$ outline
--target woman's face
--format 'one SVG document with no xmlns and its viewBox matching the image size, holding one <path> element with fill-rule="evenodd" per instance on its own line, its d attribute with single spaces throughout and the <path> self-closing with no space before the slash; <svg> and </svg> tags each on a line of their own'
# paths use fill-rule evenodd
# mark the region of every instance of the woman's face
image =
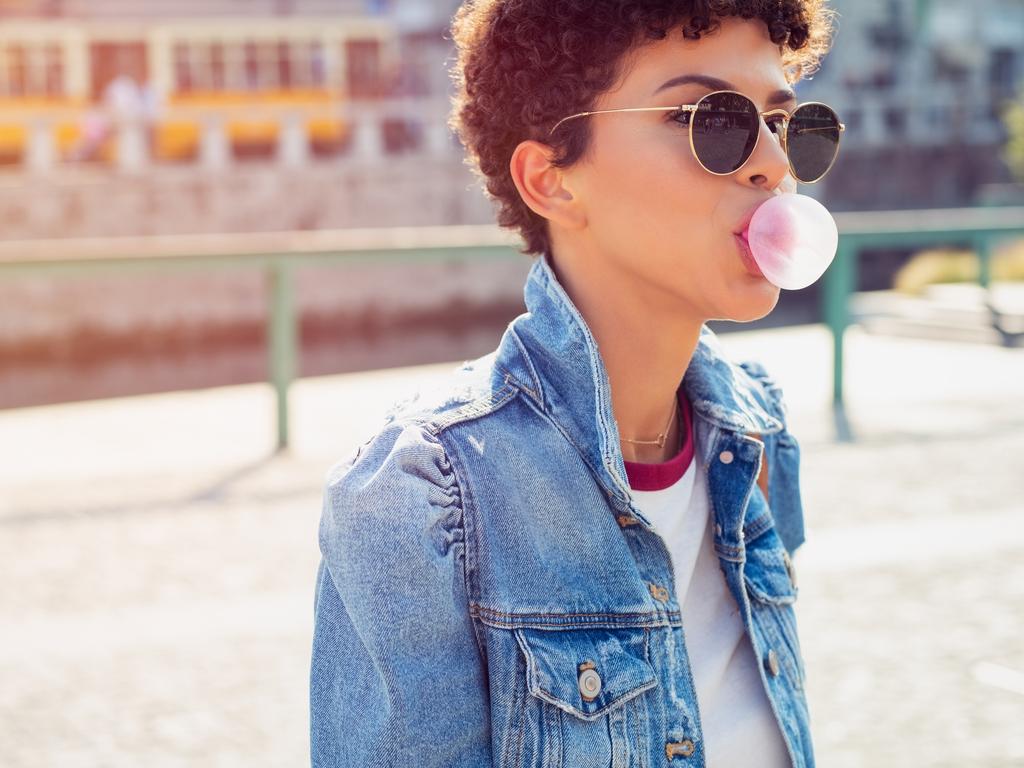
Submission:
<svg viewBox="0 0 1024 768">
<path fill-rule="evenodd" d="M 585 157 L 565 172 L 565 183 L 584 210 L 586 225 L 583 229 L 551 234 L 556 255 L 561 237 L 584 238 L 577 250 L 601 260 L 601 268 L 589 272 L 595 279 L 606 280 L 618 295 L 632 296 L 652 310 L 659 306 L 671 313 L 683 312 L 700 323 L 707 319 L 754 320 L 771 312 L 778 299 L 779 289 L 746 267 L 735 234 L 758 205 L 776 193 L 797 191 L 779 140 L 762 121 L 759 142 L 744 167 L 730 176 L 714 176 L 703 169 L 691 152 L 687 127 L 665 112 L 608 113 L 581 118 L 591 121 L 591 144 Z M 680 34 L 636 49 L 626 62 L 620 82 L 599 98 L 593 110 L 692 104 L 711 90 L 732 89 L 749 96 L 761 111 L 778 107 L 791 110 L 797 103 L 785 79 L 780 48 L 770 40 L 763 21 L 725 18 L 717 32 L 692 42 Z M 664 86 L 665 82 L 693 73 L 725 81 L 714 88 L 698 82 Z"/>
</svg>

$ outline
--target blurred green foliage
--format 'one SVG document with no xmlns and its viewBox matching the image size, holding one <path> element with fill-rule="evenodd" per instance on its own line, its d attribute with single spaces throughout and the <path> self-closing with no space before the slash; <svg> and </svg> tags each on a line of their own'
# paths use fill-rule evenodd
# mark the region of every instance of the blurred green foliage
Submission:
<svg viewBox="0 0 1024 768">
<path fill-rule="evenodd" d="M 910 294 L 920 294 L 927 285 L 939 283 L 978 282 L 980 274 L 979 261 L 975 252 L 971 250 L 941 249 L 929 249 L 917 253 L 898 270 L 894 278 L 894 290 Z M 1024 240 L 1016 240 L 993 249 L 990 266 L 990 277 L 993 282 L 1024 281 Z"/>
<path fill-rule="evenodd" d="M 1018 98 L 1009 104 L 1004 113 L 1004 121 L 1008 131 L 1008 140 L 1004 152 L 1004 158 L 1012 173 L 1018 181 L 1024 182 L 1024 88 Z"/>
</svg>

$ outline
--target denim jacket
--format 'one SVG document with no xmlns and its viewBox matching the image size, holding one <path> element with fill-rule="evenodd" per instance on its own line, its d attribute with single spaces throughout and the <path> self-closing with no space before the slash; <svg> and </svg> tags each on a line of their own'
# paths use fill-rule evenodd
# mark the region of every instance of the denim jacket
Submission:
<svg viewBox="0 0 1024 768">
<path fill-rule="evenodd" d="M 322 557 L 317 577 L 310 686 L 313 766 L 611 767 L 704 766 L 701 720 L 685 643 L 686 616 L 682 615 L 666 543 L 635 505 L 626 476 L 607 374 L 593 336 L 552 270 L 547 256 L 540 256 L 529 270 L 524 292 L 527 311 L 510 322 L 495 351 L 453 369 L 443 386 L 421 390 L 391 408 L 378 432 L 327 471 L 319 535 Z M 797 594 L 791 555 L 804 539 L 797 442 L 787 430 L 781 390 L 759 362 L 727 362 L 716 335 L 705 325 L 681 383 L 692 405 L 695 444 L 702 453 L 714 522 L 714 546 L 760 664 L 761 677 L 795 767 L 814 765 L 794 604 Z"/>
</svg>

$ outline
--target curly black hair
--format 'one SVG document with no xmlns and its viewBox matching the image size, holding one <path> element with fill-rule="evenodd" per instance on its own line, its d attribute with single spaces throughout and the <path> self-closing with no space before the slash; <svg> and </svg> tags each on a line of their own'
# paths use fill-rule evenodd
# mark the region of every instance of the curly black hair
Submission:
<svg viewBox="0 0 1024 768">
<path fill-rule="evenodd" d="M 547 137 L 551 127 L 564 116 L 591 109 L 596 98 L 616 82 L 625 55 L 640 45 L 666 38 L 670 29 L 681 28 L 685 38 L 696 39 L 717 30 L 722 17 L 759 18 L 766 23 L 771 41 L 782 47 L 786 80 L 791 84 L 813 73 L 830 46 L 834 12 L 825 5 L 826 0 L 466 0 L 456 13 L 451 29 L 458 53 L 451 75 L 457 87 L 449 123 L 467 149 L 467 163 L 484 180 L 488 196 L 498 204 L 497 221 L 500 226 L 519 230 L 525 243 L 524 254 L 542 254 L 550 248 L 547 220 L 533 212 L 520 198 L 509 171 L 510 156 L 521 141 L 531 138 L 546 143 L 554 149 L 554 165 L 567 168 L 583 157 L 590 139 L 589 120 L 570 121 L 552 138 Z"/>
</svg>

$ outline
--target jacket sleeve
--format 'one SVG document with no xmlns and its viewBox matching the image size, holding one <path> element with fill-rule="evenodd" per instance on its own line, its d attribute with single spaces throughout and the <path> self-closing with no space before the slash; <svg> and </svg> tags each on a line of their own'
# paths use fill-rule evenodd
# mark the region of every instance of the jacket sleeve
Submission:
<svg viewBox="0 0 1024 768">
<path fill-rule="evenodd" d="M 788 411 L 782 388 L 760 362 L 748 359 L 738 364 L 762 387 L 770 412 L 783 423 L 783 429 L 765 442 L 768 459 L 768 494 L 776 529 L 785 548 L 791 556 L 805 541 L 804 515 L 800 482 L 800 469 L 801 453 L 799 443 L 789 430 Z"/>
<path fill-rule="evenodd" d="M 311 765 L 365 768 L 389 766 L 491 766 L 486 668 L 469 613 L 465 568 L 465 541 L 460 490 L 440 440 L 419 426 L 392 422 L 348 459 L 330 468 L 325 485 L 319 535 L 321 559 L 317 577 L 310 682 Z"/>
</svg>

